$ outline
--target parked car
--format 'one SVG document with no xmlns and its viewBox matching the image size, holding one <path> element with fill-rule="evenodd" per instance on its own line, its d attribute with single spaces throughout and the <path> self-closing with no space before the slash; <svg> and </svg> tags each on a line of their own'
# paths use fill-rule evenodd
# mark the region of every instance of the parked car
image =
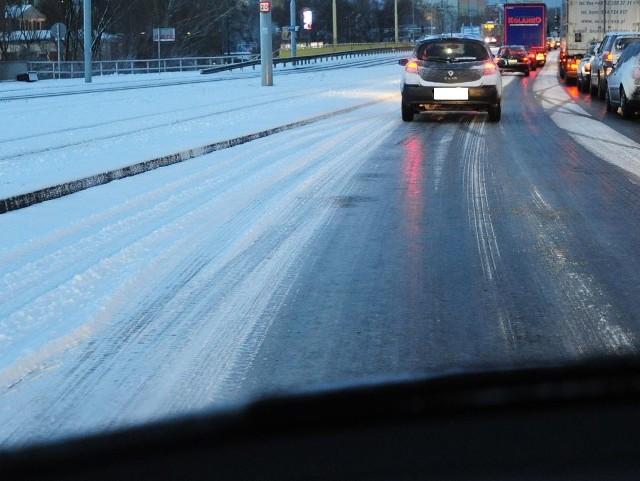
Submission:
<svg viewBox="0 0 640 481">
<path fill-rule="evenodd" d="M 596 53 L 599 43 L 592 43 L 588 48 L 586 52 L 582 58 L 578 66 L 577 73 L 576 81 L 578 89 L 582 92 L 585 93 L 589 91 L 591 67 L 591 62 Z"/>
<path fill-rule="evenodd" d="M 606 80 L 607 89 L 605 95 L 606 108 L 608 112 L 617 112 L 619 106 L 623 117 L 630 118 L 640 109 L 640 43 L 635 43 L 627 46 L 613 66 Z"/>
<path fill-rule="evenodd" d="M 501 116 L 502 81 L 500 72 L 487 46 L 481 39 L 462 37 L 437 37 L 428 39 L 416 44 L 411 59 L 402 59 L 398 62 L 405 67 L 401 79 L 401 112 L 403 121 L 412 121 L 416 113 L 437 110 L 483 110 L 488 112 L 490 121 L 499 121 Z"/>
<path fill-rule="evenodd" d="M 604 100 L 606 91 L 606 78 L 625 47 L 631 43 L 640 42 L 640 32 L 609 32 L 603 39 L 597 53 L 592 60 L 591 65 L 590 90 L 591 95 L 597 95 L 597 99 Z"/>
<path fill-rule="evenodd" d="M 498 51 L 496 58 L 497 65 L 501 72 L 519 72 L 524 74 L 524 76 L 530 76 L 531 62 L 527 49 L 522 45 L 507 45 L 501 47 Z"/>
</svg>

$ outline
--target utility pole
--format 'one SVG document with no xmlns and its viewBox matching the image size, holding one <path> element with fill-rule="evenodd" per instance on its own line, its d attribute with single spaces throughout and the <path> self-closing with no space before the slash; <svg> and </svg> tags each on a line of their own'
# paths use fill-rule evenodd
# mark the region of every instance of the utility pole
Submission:
<svg viewBox="0 0 640 481">
<path fill-rule="evenodd" d="M 295 0 L 290 0 L 290 31 L 291 53 L 291 57 L 293 58 L 297 56 L 297 34 L 295 28 L 297 21 L 296 8 L 296 4 Z"/>
<path fill-rule="evenodd" d="M 91 50 L 92 42 L 92 37 L 91 0 L 84 0 L 83 6 L 84 26 L 84 61 L 85 83 L 91 83 L 92 79 L 92 54 Z"/>
</svg>

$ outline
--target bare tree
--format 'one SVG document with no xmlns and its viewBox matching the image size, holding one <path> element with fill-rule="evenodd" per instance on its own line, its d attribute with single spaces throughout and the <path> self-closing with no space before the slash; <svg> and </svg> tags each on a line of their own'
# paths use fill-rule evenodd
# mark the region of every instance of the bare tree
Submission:
<svg viewBox="0 0 640 481">
<path fill-rule="evenodd" d="M 8 56 L 10 36 L 11 31 L 9 19 L 7 14 L 7 10 L 8 4 L 6 0 L 0 0 L 0 59 L 6 60 Z"/>
</svg>

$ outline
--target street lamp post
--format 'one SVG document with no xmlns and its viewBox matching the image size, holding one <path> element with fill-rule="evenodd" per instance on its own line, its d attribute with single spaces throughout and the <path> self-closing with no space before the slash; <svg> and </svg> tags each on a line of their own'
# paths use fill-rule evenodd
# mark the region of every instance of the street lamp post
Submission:
<svg viewBox="0 0 640 481">
<path fill-rule="evenodd" d="M 415 9 L 414 0 L 411 1 L 412 15 L 412 30 L 411 37 L 412 41 L 415 40 L 415 26 L 416 28 L 415 21 Z"/>
<path fill-rule="evenodd" d="M 337 15 L 336 0 L 333 0 L 332 9 L 333 21 L 332 29 L 333 27 L 333 38 L 332 36 L 334 46 L 337 46 L 338 41 L 337 22 Z"/>
<path fill-rule="evenodd" d="M 395 35 L 394 40 L 395 38 L 395 43 L 399 43 L 399 37 L 398 26 L 399 28 L 398 21 L 398 0 L 394 0 L 394 25 Z"/>
</svg>

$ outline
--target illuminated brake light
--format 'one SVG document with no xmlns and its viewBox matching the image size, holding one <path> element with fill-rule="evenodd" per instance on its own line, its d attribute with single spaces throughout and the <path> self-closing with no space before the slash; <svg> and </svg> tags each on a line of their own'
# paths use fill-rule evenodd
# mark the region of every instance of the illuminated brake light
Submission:
<svg viewBox="0 0 640 481">
<path fill-rule="evenodd" d="M 415 61 L 410 61 L 406 64 L 405 69 L 405 71 L 409 73 L 417 73 L 418 69 L 418 63 Z"/>
<path fill-rule="evenodd" d="M 612 62 L 613 60 L 613 53 L 611 52 L 607 52 L 604 57 L 604 61 L 607 62 Z"/>
<path fill-rule="evenodd" d="M 484 64 L 483 75 L 494 75 L 497 69 L 496 65 L 492 62 L 487 62 Z"/>
</svg>

